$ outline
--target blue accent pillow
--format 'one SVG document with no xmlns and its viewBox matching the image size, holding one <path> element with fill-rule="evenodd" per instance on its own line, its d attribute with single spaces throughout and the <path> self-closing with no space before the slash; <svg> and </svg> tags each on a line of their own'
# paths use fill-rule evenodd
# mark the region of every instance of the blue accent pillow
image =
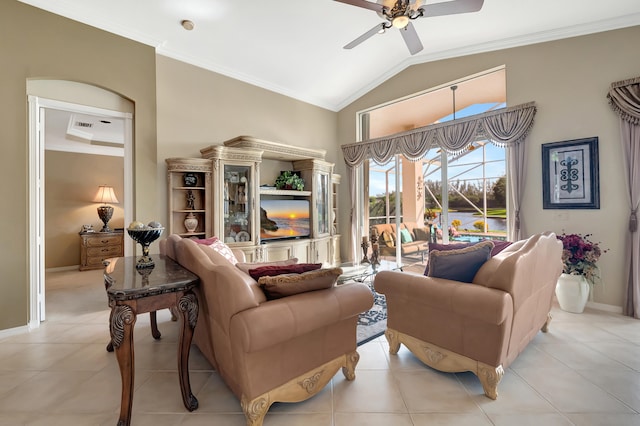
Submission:
<svg viewBox="0 0 640 426">
<path fill-rule="evenodd" d="M 401 243 L 409 243 L 413 242 L 413 240 L 410 233 L 407 229 L 401 229 Z"/>
<path fill-rule="evenodd" d="M 471 283 L 477 272 L 480 268 L 491 256 L 491 252 L 495 244 L 491 241 L 485 241 L 464 248 L 451 250 L 430 250 L 429 255 L 428 276 L 438 278 L 443 278 L 467 283 Z"/>
</svg>

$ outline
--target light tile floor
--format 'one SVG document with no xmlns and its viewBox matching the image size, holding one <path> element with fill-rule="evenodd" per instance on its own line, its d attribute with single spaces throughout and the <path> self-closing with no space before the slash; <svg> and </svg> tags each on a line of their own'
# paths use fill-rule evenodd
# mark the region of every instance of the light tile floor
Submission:
<svg viewBox="0 0 640 426">
<path fill-rule="evenodd" d="M 618 315 L 590 310 L 582 314 L 569 314 L 554 307 L 550 333 L 540 333 L 507 371 L 498 389 L 500 394 L 496 401 L 486 398 L 476 377 L 470 373 L 448 374 L 435 371 L 423 365 L 403 347 L 397 356 L 390 356 L 384 337 L 361 346 L 356 381 L 348 382 L 339 372 L 320 394 L 302 403 L 273 405 L 266 417 L 264 426 L 331 426 L 522 425 L 640 425 L 640 321 Z M 120 401 L 120 377 L 115 355 L 104 350 L 109 337 L 107 322 L 109 314 L 100 271 L 47 273 L 47 320 L 33 332 L 1 338 L 0 344 L 0 425 L 116 425 Z M 139 316 L 135 329 L 136 374 L 132 424 L 139 426 L 199 425 L 240 426 L 246 424 L 239 403 L 194 346 L 191 352 L 190 373 L 192 388 L 200 403 L 199 409 L 190 414 L 183 407 L 179 389 L 176 361 L 178 327 L 166 310 L 158 313 L 161 340 L 155 341 L 150 335 L 148 315 Z"/>
</svg>

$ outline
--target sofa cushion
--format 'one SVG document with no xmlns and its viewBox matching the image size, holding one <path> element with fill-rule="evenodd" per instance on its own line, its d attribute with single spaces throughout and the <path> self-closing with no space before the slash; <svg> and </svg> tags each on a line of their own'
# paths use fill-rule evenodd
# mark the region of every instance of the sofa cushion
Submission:
<svg viewBox="0 0 640 426">
<path fill-rule="evenodd" d="M 428 276 L 453 280 L 462 282 L 471 283 L 475 275 L 480 268 L 491 256 L 491 251 L 495 245 L 492 241 L 485 241 L 463 248 L 440 250 L 430 250 L 429 255 Z"/>
<path fill-rule="evenodd" d="M 318 269 L 296 274 L 285 274 L 274 276 L 263 276 L 258 279 L 258 283 L 262 288 L 266 295 L 267 299 L 271 300 L 306 292 L 331 288 L 336 283 L 337 279 L 343 272 L 341 268 L 332 268 L 328 269 Z"/>
<path fill-rule="evenodd" d="M 249 272 L 250 269 L 255 269 L 266 266 L 286 266 L 293 265 L 298 263 L 298 258 L 285 259 L 287 260 L 268 262 L 240 262 L 236 263 L 236 267 L 245 273 L 250 275 Z"/>
<path fill-rule="evenodd" d="M 194 239 L 195 242 L 202 245 L 208 246 L 233 265 L 239 262 L 236 257 L 230 248 L 221 240 L 217 237 L 212 237 L 205 239 Z M 216 256 L 210 256 L 213 262 L 217 264 L 221 264 L 220 259 L 216 259 Z"/>
<path fill-rule="evenodd" d="M 322 263 L 298 263 L 300 264 L 284 265 L 279 265 L 263 266 L 248 270 L 249 275 L 257 281 L 262 277 L 267 276 L 274 276 L 286 274 L 301 274 L 305 272 L 316 270 L 322 267 Z"/>
<path fill-rule="evenodd" d="M 401 243 L 409 243 L 413 242 L 413 238 L 412 238 L 411 234 L 408 229 L 401 229 L 400 233 L 401 237 Z"/>
</svg>

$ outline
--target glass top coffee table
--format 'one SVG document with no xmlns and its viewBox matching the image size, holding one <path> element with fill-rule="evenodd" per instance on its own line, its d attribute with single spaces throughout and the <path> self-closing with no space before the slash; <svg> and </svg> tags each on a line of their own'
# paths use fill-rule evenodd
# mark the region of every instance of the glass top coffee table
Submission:
<svg viewBox="0 0 640 426">
<path fill-rule="evenodd" d="M 364 282 L 376 274 L 381 271 L 385 271 L 402 270 L 403 265 L 393 261 L 381 260 L 379 265 L 375 267 L 367 263 L 363 263 L 354 265 L 353 263 L 345 263 L 340 265 L 343 271 L 343 273 L 338 277 L 337 282 L 338 285 L 342 284 L 348 281 Z"/>
</svg>

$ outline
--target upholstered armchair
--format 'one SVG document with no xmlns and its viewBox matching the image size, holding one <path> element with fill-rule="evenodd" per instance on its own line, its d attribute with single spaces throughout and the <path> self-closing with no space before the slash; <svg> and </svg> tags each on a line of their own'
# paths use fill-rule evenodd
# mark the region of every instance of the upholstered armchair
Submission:
<svg viewBox="0 0 640 426">
<path fill-rule="evenodd" d="M 479 378 L 487 397 L 497 399 L 497 387 L 506 369 L 526 347 L 541 329 L 545 333 L 551 318 L 550 311 L 556 282 L 562 271 L 562 245 L 553 233 L 535 235 L 526 240 L 516 242 L 489 259 L 492 242 L 483 243 L 463 249 L 429 254 L 429 270 L 434 276 L 415 275 L 399 272 L 384 271 L 377 274 L 374 282 L 375 290 L 386 296 L 388 315 L 386 336 L 391 354 L 397 354 L 401 343 L 424 363 L 437 370 L 448 372 L 472 371 Z M 458 274 L 463 281 L 441 278 L 448 273 Z M 474 262 L 478 271 L 469 274 L 467 269 Z M 478 263 L 479 250 L 485 250 L 485 259 Z M 457 256 L 463 263 L 456 265 L 450 260 Z"/>
<path fill-rule="evenodd" d="M 316 283 L 325 279 L 326 275 L 333 276 L 329 288 L 305 292 L 269 300 L 254 278 L 218 255 L 208 246 L 173 235 L 160 243 L 162 253 L 174 256 L 179 263 L 199 276 L 201 281 L 197 293 L 200 309 L 194 336 L 194 342 L 240 401 L 249 426 L 260 426 L 272 402 L 297 402 L 310 398 L 321 390 L 341 368 L 348 381 L 355 379 L 355 367 L 359 359 L 356 349 L 356 327 L 359 314 L 368 310 L 373 305 L 373 295 L 366 285 L 357 283 L 335 286 L 338 271 L 331 269 L 306 272 L 299 275 L 312 274 Z M 268 277 L 271 282 L 292 280 L 291 276 Z"/>
</svg>

